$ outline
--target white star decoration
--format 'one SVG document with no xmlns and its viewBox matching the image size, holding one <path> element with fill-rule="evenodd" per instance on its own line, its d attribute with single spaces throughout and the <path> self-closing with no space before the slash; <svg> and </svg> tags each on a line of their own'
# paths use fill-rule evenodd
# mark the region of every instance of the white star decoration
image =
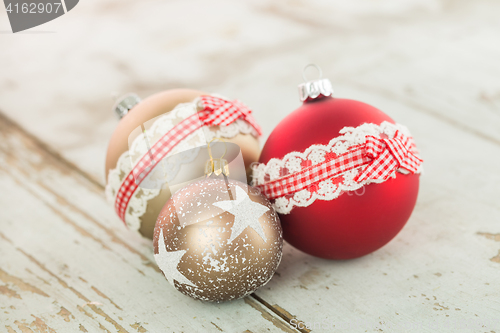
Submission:
<svg viewBox="0 0 500 333">
<path fill-rule="evenodd" d="M 181 284 L 190 285 L 196 287 L 196 285 L 194 284 L 178 271 L 177 267 L 181 259 L 186 252 L 187 251 L 183 250 L 169 252 L 166 250 L 165 243 L 163 235 L 163 229 L 160 229 L 160 234 L 158 240 L 158 254 L 154 255 L 156 261 L 159 267 L 164 274 L 167 280 L 174 286 L 174 280 Z"/>
<path fill-rule="evenodd" d="M 236 186 L 236 200 L 221 201 L 212 204 L 234 215 L 234 223 L 233 223 L 231 236 L 228 242 L 232 242 L 236 238 L 248 227 L 253 228 L 261 237 L 266 243 L 267 239 L 264 231 L 258 220 L 263 214 L 269 210 L 269 208 L 261 204 L 255 202 L 251 200 L 245 190 L 238 186 Z"/>
</svg>

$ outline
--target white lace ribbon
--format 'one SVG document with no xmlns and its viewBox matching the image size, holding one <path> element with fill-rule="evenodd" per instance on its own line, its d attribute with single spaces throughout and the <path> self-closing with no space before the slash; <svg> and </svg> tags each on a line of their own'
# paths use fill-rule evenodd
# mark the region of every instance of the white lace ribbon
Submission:
<svg viewBox="0 0 500 333">
<path fill-rule="evenodd" d="M 360 154 L 362 146 L 366 144 L 367 137 L 373 137 L 394 139 L 398 132 L 398 137 L 404 137 L 410 140 L 411 136 L 407 128 L 399 124 L 393 124 L 386 121 L 379 125 L 368 123 L 355 127 L 345 127 L 340 132 L 340 136 L 334 138 L 326 145 L 312 145 L 303 152 L 291 152 L 281 159 L 272 159 L 266 164 L 253 164 L 253 185 L 261 189 L 273 200 L 274 207 L 278 213 L 287 214 L 295 207 L 306 207 L 310 205 L 316 200 L 333 200 L 345 191 L 355 191 L 367 184 L 374 182 L 382 182 L 382 179 L 367 179 L 360 181 L 356 181 L 357 175 L 364 171 L 371 159 L 363 156 L 357 156 L 358 164 L 351 164 L 355 161 L 349 157 L 352 152 Z M 331 170 L 343 170 L 332 173 L 331 176 L 320 178 L 315 176 L 326 173 L 314 172 L 309 175 L 309 170 L 317 170 L 324 171 L 325 165 L 330 165 L 338 159 L 343 160 L 340 166 Z M 306 172 L 306 187 L 296 179 L 300 172 Z M 408 145 L 409 149 L 413 155 L 417 153 L 414 145 Z M 421 164 L 412 171 L 419 174 L 422 169 Z M 409 173 L 406 169 L 400 167 L 397 171 L 403 173 Z M 396 171 L 387 175 L 391 177 L 396 177 Z M 330 156 L 328 161 L 326 155 Z"/>
</svg>

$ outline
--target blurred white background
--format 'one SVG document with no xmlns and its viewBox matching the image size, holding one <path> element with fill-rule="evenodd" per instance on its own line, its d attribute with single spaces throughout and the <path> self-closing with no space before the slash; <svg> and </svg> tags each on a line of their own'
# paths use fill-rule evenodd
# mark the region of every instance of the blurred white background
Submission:
<svg viewBox="0 0 500 333">
<path fill-rule="evenodd" d="M 161 90 L 180 87 L 199 89 L 239 99 L 254 109 L 255 115 L 264 128 L 264 141 L 278 121 L 299 105 L 296 89 L 304 65 L 312 61 L 321 66 L 325 76 L 331 79 L 337 96 L 365 100 L 395 117 L 395 111 L 381 99 L 403 102 L 417 112 L 427 113 L 494 140 L 500 140 L 500 132 L 497 125 L 500 115 L 500 21 L 500 2 L 491 0 L 466 1 L 452 0 L 358 0 L 198 1 L 180 1 L 82 0 L 72 11 L 60 18 L 22 33 L 12 34 L 4 8 L 0 9 L 0 110 L 100 181 L 103 181 L 103 164 L 107 142 L 117 122 L 111 110 L 113 92 L 123 93 L 133 91 L 144 97 Z"/>
</svg>

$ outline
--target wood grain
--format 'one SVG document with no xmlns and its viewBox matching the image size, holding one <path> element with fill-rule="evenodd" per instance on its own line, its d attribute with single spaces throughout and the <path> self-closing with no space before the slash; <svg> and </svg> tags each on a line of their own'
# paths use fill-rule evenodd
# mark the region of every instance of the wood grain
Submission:
<svg viewBox="0 0 500 333">
<path fill-rule="evenodd" d="M 44 146 L 26 135 L 14 124 L 2 116 L 0 122 L 0 200 L 2 206 L 0 216 L 0 331 L 18 332 L 215 332 L 256 331 L 293 332 L 284 321 L 252 298 L 221 304 L 207 304 L 185 297 L 169 285 L 154 263 L 151 242 L 129 232 L 117 219 L 103 197 L 102 188 L 46 150 Z"/>
</svg>

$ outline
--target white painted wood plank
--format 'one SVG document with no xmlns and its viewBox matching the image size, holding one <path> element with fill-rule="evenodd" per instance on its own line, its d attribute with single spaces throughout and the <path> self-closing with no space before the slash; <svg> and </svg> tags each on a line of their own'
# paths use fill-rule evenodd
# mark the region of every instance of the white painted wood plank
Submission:
<svg viewBox="0 0 500 333">
<path fill-rule="evenodd" d="M 251 297 L 241 300 L 221 304 L 203 303 L 182 295 L 169 285 L 154 263 L 151 243 L 128 231 L 120 225 L 105 202 L 101 189 L 50 155 L 16 129 L 0 119 L 0 266 L 0 331 L 17 332 L 84 332 L 242 332 L 246 330 L 253 332 L 293 332 L 283 321 Z"/>
</svg>

